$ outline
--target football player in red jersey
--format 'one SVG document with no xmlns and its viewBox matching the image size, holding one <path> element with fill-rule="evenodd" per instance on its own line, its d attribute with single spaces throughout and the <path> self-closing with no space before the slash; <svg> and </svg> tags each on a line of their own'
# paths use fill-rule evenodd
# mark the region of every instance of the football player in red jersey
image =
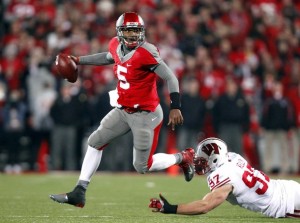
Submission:
<svg viewBox="0 0 300 223">
<path fill-rule="evenodd" d="M 156 171 L 165 169 L 173 165 L 177 164 L 182 168 L 186 181 L 190 181 L 194 177 L 193 156 L 193 149 L 188 149 L 176 154 L 154 153 L 157 145 L 159 133 L 162 124 L 163 114 L 157 91 L 156 80 L 157 75 L 166 81 L 170 95 L 170 111 L 168 124 L 174 130 L 175 126 L 183 123 L 183 118 L 180 109 L 180 98 L 178 81 L 176 77 L 160 56 L 157 48 L 153 45 L 145 41 L 145 31 L 144 22 L 138 14 L 133 12 L 128 12 L 121 15 L 116 23 L 117 37 L 112 38 L 109 44 L 109 52 L 104 52 L 80 57 L 70 56 L 76 64 L 85 65 L 103 65 L 114 64 L 114 72 L 118 82 L 117 87 L 115 91 L 110 92 L 111 102 L 115 107 L 102 120 L 99 127 L 91 134 L 88 140 L 88 148 L 84 158 L 79 179 L 76 186 L 73 191 L 63 194 L 50 195 L 50 198 L 60 203 L 67 203 L 75 206 L 82 207 L 85 205 L 85 193 L 92 176 L 96 171 L 100 163 L 103 149 L 114 139 L 132 130 L 133 138 L 133 164 L 137 172 L 144 173 L 151 171 Z"/>
</svg>

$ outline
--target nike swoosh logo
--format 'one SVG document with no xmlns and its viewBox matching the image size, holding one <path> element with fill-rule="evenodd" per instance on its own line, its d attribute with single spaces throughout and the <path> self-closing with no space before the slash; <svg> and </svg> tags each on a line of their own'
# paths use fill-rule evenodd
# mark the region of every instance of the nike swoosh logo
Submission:
<svg viewBox="0 0 300 223">
<path fill-rule="evenodd" d="M 157 117 L 155 117 L 151 119 L 153 121 L 157 119 Z"/>
</svg>

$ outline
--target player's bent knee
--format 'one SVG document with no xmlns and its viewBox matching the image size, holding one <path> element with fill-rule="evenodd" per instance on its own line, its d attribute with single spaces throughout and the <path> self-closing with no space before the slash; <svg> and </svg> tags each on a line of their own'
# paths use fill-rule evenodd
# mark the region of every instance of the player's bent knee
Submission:
<svg viewBox="0 0 300 223">
<path fill-rule="evenodd" d="M 96 140 L 94 136 L 93 138 L 93 133 L 88 139 L 87 144 L 92 147 L 95 148 L 97 143 L 96 144 Z"/>
<path fill-rule="evenodd" d="M 133 163 L 133 165 L 136 171 L 141 174 L 144 174 L 150 170 L 148 168 L 147 165 L 137 164 L 138 163 Z"/>
<path fill-rule="evenodd" d="M 103 140 L 98 130 L 97 130 L 93 132 L 89 137 L 87 141 L 88 145 L 94 148 L 98 148 L 103 146 L 106 143 L 104 142 L 103 141 Z"/>
<path fill-rule="evenodd" d="M 136 133 L 135 134 L 134 141 L 134 145 L 135 149 L 140 150 L 145 150 L 151 147 L 152 137 L 151 131 L 150 131 L 146 129 L 141 129 Z"/>
</svg>

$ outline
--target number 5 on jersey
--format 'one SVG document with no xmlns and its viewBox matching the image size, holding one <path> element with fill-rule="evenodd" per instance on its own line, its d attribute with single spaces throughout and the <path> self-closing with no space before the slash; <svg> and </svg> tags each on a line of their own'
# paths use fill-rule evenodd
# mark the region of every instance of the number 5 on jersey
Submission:
<svg viewBox="0 0 300 223">
<path fill-rule="evenodd" d="M 120 86 L 121 88 L 126 90 L 129 89 L 130 85 L 128 81 L 127 83 L 126 77 L 123 75 L 122 76 L 122 72 L 124 74 L 127 74 L 127 68 L 120 65 L 118 65 L 117 68 L 117 76 L 120 81 Z"/>
</svg>

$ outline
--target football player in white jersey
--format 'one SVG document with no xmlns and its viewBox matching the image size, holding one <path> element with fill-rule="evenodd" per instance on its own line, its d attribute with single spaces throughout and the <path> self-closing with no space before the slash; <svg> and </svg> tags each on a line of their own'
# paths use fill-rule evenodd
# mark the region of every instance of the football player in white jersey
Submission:
<svg viewBox="0 0 300 223">
<path fill-rule="evenodd" d="M 291 217 L 300 218 L 300 185 L 298 182 L 291 180 L 270 179 L 267 175 L 260 171 L 253 168 L 243 157 L 236 153 L 228 152 L 227 146 L 225 142 L 217 138 L 207 138 L 198 144 L 194 159 L 195 170 L 199 175 L 206 174 L 208 185 L 211 191 L 201 199 L 188 203 L 173 205 L 168 202 L 165 197 L 160 194 L 160 198 L 151 198 L 149 206 L 155 212 L 168 213 L 186 215 L 191 215 L 204 214 L 212 210 L 227 200 L 231 204 L 239 206 L 255 212 L 259 212 L 266 216 L 276 218 Z"/>
</svg>

